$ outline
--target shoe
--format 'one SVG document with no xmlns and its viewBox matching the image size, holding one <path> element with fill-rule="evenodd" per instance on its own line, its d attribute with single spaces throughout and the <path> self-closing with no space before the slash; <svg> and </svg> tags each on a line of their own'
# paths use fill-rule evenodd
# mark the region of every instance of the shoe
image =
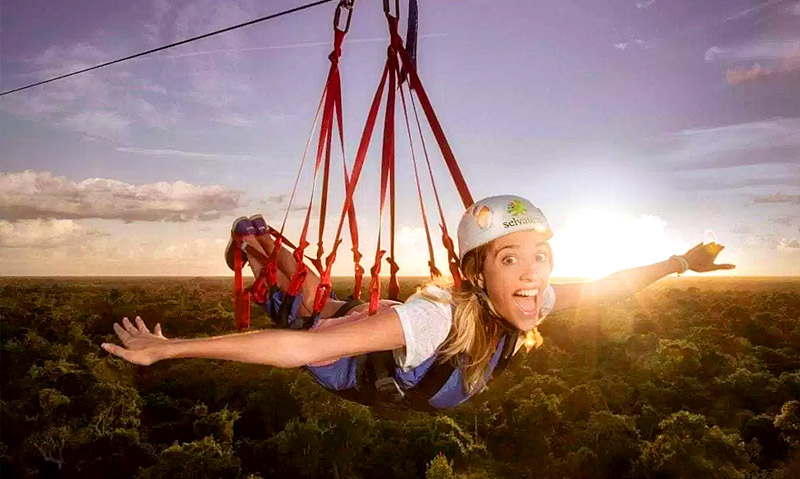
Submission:
<svg viewBox="0 0 800 479">
<path fill-rule="evenodd" d="M 255 235 L 261 235 L 266 234 L 269 228 L 267 224 L 262 215 L 257 214 L 250 217 L 249 219 L 252 225 L 255 230 Z"/>
<path fill-rule="evenodd" d="M 231 232 L 240 236 L 251 235 L 255 234 L 256 231 L 248 217 L 239 217 L 232 223 Z M 231 270 L 235 270 L 234 265 L 234 247 L 233 234 L 231 236 L 225 250 L 225 259 L 228 266 Z M 242 250 L 242 258 L 245 263 L 247 260 L 246 253 Z"/>
</svg>

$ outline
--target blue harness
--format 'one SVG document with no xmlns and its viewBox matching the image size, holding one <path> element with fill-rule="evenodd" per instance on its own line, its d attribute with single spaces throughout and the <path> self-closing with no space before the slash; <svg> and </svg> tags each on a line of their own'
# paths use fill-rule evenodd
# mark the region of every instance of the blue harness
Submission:
<svg viewBox="0 0 800 479">
<path fill-rule="evenodd" d="M 307 366 L 309 370 L 319 384 L 346 399 L 370 406 L 431 411 L 455 407 L 471 398 L 476 392 L 465 392 L 463 385 L 462 371 L 454 361 L 438 362 L 436 354 L 417 366 L 406 371 L 397 366 L 392 351 L 379 351 L 356 356 L 343 357 L 326 366 Z M 308 319 L 297 317 L 297 311 L 302 300 L 300 295 L 294 298 L 284 298 L 282 292 L 275 291 L 263 307 L 281 325 L 295 329 L 304 329 L 310 326 Z M 512 358 L 516 344 L 516 337 L 512 332 L 502 335 L 488 365 L 484 379 L 485 383 L 503 372 Z M 357 300 L 350 300 L 331 317 L 341 317 L 362 302 Z"/>
</svg>

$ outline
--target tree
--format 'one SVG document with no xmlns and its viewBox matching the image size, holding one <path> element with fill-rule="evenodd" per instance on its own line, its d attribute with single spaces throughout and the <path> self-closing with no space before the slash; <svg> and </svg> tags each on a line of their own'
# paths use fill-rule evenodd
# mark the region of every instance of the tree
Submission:
<svg viewBox="0 0 800 479">
<path fill-rule="evenodd" d="M 230 445 L 218 443 L 211 435 L 200 440 L 172 446 L 162 451 L 158 456 L 155 464 L 143 470 L 138 474 L 137 479 L 199 479 L 210 477 L 221 479 L 237 479 L 241 472 L 240 462 Z"/>
<path fill-rule="evenodd" d="M 794 400 L 782 404 L 781 413 L 775 417 L 774 425 L 781 431 L 781 437 L 794 448 L 800 448 L 800 401 Z"/>
<path fill-rule="evenodd" d="M 685 411 L 681 411 L 673 414 L 659 424 L 661 431 L 652 442 L 646 443 L 640 461 L 640 473 L 645 478 L 699 477 L 714 479 L 744 479 L 747 473 L 752 472 L 753 468 L 748 461 L 748 455 L 738 433 L 726 434 L 716 426 L 709 427 L 704 416 Z"/>
<path fill-rule="evenodd" d="M 452 462 L 448 460 L 444 454 L 440 452 L 439 454 L 430 461 L 426 469 L 425 479 L 455 479 Z"/>
</svg>

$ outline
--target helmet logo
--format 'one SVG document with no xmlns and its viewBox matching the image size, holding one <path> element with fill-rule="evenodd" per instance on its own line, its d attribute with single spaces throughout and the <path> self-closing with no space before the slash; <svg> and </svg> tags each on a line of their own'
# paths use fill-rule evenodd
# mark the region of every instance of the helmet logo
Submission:
<svg viewBox="0 0 800 479">
<path fill-rule="evenodd" d="M 492 223 L 493 216 L 490 208 L 485 205 L 481 205 L 483 206 L 476 207 L 472 214 L 476 217 L 476 221 L 479 227 L 484 230 L 490 227 Z"/>
<path fill-rule="evenodd" d="M 525 205 L 521 201 L 517 200 L 512 200 L 507 207 L 507 213 L 515 217 L 521 215 L 527 215 L 527 209 Z"/>
</svg>

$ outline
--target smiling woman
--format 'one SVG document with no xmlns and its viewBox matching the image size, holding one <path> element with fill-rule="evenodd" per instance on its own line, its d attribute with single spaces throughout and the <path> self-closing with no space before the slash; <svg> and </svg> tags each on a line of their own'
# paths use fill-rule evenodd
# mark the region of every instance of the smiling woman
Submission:
<svg viewBox="0 0 800 479">
<path fill-rule="evenodd" d="M 459 285 L 431 282 L 403 303 L 382 300 L 375 315 L 369 315 L 368 305 L 358 301 L 329 301 L 321 315 L 308 321 L 297 316 L 312 311 L 319 278 L 310 272 L 303 282 L 301 291 L 292 302 L 287 326 L 302 330 L 271 330 L 190 340 L 164 338 L 158 325 L 152 334 L 139 317 L 135 326 L 126 318 L 114 328 L 125 346 L 102 344 L 106 350 L 136 364 L 146 365 L 168 358 L 215 358 L 285 367 L 307 366 L 319 383 L 342 396 L 364 404 L 430 410 L 455 407 L 484 389 L 489 381 L 498 375 L 524 344 L 528 348 L 542 343 L 535 327 L 552 311 L 622 299 L 664 276 L 689 269 L 700 272 L 734 267 L 713 264 L 722 247 L 698 245 L 685 254 L 647 266 L 621 271 L 591 283 L 549 284 L 554 258 L 549 243 L 552 233 L 548 222 L 540 210 L 523 197 L 495 196 L 476 202 L 464 212 L 458 230 L 460 269 L 463 274 Z M 280 270 L 274 300 L 289 303 L 285 291 L 297 267 L 290 252 L 274 242 L 261 216 L 237 219 L 233 230 L 240 231 L 245 244 L 264 246 L 259 255 L 247 254 L 253 273 L 258 277 L 264 265 L 257 258 L 276 253 Z"/>
</svg>

